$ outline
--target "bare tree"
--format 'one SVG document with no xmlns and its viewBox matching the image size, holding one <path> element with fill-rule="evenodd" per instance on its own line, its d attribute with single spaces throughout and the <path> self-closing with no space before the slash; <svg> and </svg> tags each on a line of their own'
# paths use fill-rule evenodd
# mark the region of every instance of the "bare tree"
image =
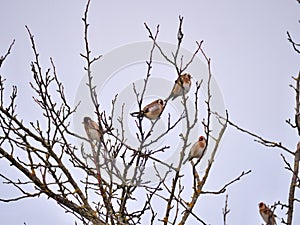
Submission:
<svg viewBox="0 0 300 225">
<path fill-rule="evenodd" d="M 197 56 L 202 57 L 208 68 L 207 82 L 197 81 L 194 96 L 194 105 L 195 113 L 191 116 L 187 102 L 190 94 L 183 92 L 181 98 L 183 113 L 172 123 L 170 114 L 167 128 L 156 137 L 152 135 L 160 118 L 153 120 L 149 129 L 144 126 L 145 118 L 139 117 L 135 120 L 137 129 L 136 137 L 139 144 L 135 146 L 130 146 L 127 141 L 123 126 L 123 117 L 126 112 L 122 111 L 122 115 L 115 115 L 115 104 L 117 96 L 112 101 L 110 112 L 103 111 L 99 103 L 93 76 L 92 65 L 99 60 L 102 56 L 92 56 L 88 37 L 89 31 L 88 15 L 90 4 L 88 0 L 83 16 L 85 49 L 81 56 L 86 62 L 85 70 L 88 82 L 87 87 L 97 120 L 98 131 L 101 135 L 97 141 L 79 135 L 71 129 L 71 119 L 80 104 L 72 107 L 65 97 L 65 89 L 59 78 L 55 65 L 54 60 L 50 57 L 50 68 L 46 69 L 42 68 L 39 58 L 39 52 L 30 29 L 26 25 L 34 56 L 31 66 L 33 81 L 29 84 L 34 93 L 34 102 L 39 106 L 42 117 L 35 121 L 26 121 L 17 115 L 17 87 L 13 86 L 9 99 L 5 94 L 6 87 L 4 78 L 0 77 L 0 154 L 2 160 L 6 160 L 17 170 L 24 174 L 25 178 L 14 179 L 7 176 L 1 171 L 0 175 L 6 184 L 13 186 L 20 191 L 20 197 L 0 200 L 4 202 L 11 202 L 26 198 L 34 198 L 44 194 L 49 198 L 54 200 L 69 213 L 73 214 L 82 224 L 140 224 L 147 219 L 147 224 L 186 224 L 189 218 L 193 218 L 201 224 L 208 224 L 201 217 L 193 211 L 201 196 L 205 194 L 220 194 L 225 193 L 228 187 L 252 171 L 243 171 L 240 175 L 224 184 L 219 190 L 209 191 L 204 188 L 210 174 L 219 145 L 228 124 L 233 125 L 228 119 L 228 114 L 222 115 L 218 112 L 213 112 L 211 106 L 211 100 L 213 96 L 211 92 L 211 60 L 203 50 L 203 41 L 197 41 L 195 51 L 191 58 L 187 59 L 180 52 L 184 37 L 183 28 L 183 17 L 179 16 L 179 24 L 177 34 L 177 46 L 171 54 L 166 53 L 158 42 L 159 26 L 153 32 L 145 22 L 145 27 L 152 42 L 152 47 L 149 51 L 149 59 L 146 63 L 147 71 L 142 89 L 133 86 L 139 111 L 143 111 L 144 99 L 153 66 L 153 53 L 156 49 L 162 55 L 166 62 L 173 66 L 179 78 L 189 67 Z M 207 141 L 206 150 L 209 146 L 212 150 L 203 175 L 199 173 L 200 159 L 195 162 L 191 162 L 193 180 L 191 186 L 186 186 L 183 182 L 183 161 L 191 144 L 190 133 L 199 122 Z M 181 142 L 178 164 L 168 164 L 158 158 L 158 154 L 167 150 L 170 146 L 153 147 L 159 140 L 168 135 L 177 126 L 183 122 L 186 127 L 185 131 L 179 134 Z M 150 164 L 154 166 L 159 182 L 153 185 L 145 177 L 145 167 Z M 221 126 L 217 136 L 213 136 L 211 122 L 213 118 L 218 120 Z M 290 153 L 295 154 L 279 143 L 270 142 L 260 138 L 261 143 L 278 147 Z M 207 92 L 205 101 L 200 103 L 199 90 L 205 84 Z M 206 115 L 201 119 L 198 115 L 198 104 L 206 105 Z M 8 50 L 0 59 L 0 69 L 14 46 L 14 40 Z M 75 138 L 88 145 L 79 146 L 70 141 Z M 226 201 L 223 216 L 226 225 L 226 216 L 229 212 Z M 117 129 L 113 121 L 113 117 L 117 117 L 121 129 Z M 158 168 L 158 164 L 167 168 L 166 172 L 161 172 Z M 191 197 L 187 198 L 185 192 L 192 192 Z M 161 203 L 159 207 L 153 204 L 154 200 Z M 164 211 L 162 218 L 157 215 L 159 211 Z M 293 168 L 295 180 L 300 182 Z M 122 166 L 117 166 L 116 160 L 121 161 Z M 81 176 L 72 176 L 76 173 Z M 137 196 L 137 192 L 142 193 Z"/>
<path fill-rule="evenodd" d="M 283 143 L 267 139 L 236 124 L 229 119 L 218 115 L 220 119 L 226 120 L 229 125 L 237 129 L 242 132 L 255 138 L 255 141 L 269 148 L 277 148 L 282 151 L 281 156 L 285 165 L 285 169 L 291 172 L 292 175 L 290 185 L 287 184 L 288 190 L 288 198 L 286 203 L 278 201 L 276 202 L 270 207 L 273 213 L 275 211 L 277 206 L 280 206 L 281 210 L 285 210 L 286 218 L 280 218 L 282 224 L 291 225 L 293 224 L 293 219 L 295 214 L 294 209 L 294 204 L 299 204 L 300 200 L 296 196 L 296 192 L 300 185 L 299 171 L 300 151 L 300 142 L 298 142 L 295 150 L 287 148 Z M 290 86 L 295 92 L 295 110 L 294 123 L 290 118 L 285 121 L 292 129 L 296 129 L 299 136 L 300 136 L 300 74 L 300 70 L 298 75 L 292 78 L 296 84 L 294 85 L 291 84 Z M 291 44 L 294 51 L 298 54 L 300 53 L 299 48 L 300 44 L 295 42 L 291 36 L 289 32 L 287 32 L 287 39 Z M 293 157 L 293 162 L 289 162 L 286 158 L 286 154 Z M 226 205 L 225 203 L 224 216 L 226 211 Z"/>
</svg>

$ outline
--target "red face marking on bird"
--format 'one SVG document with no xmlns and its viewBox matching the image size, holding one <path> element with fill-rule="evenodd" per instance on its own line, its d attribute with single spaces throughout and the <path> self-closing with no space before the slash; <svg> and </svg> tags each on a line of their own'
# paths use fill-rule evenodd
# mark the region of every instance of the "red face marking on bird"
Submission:
<svg viewBox="0 0 300 225">
<path fill-rule="evenodd" d="M 205 153 L 206 144 L 206 140 L 204 136 L 200 136 L 197 142 L 193 144 L 190 150 L 188 158 L 183 162 L 185 164 L 187 160 L 192 160 L 194 158 L 198 158 L 198 160 L 201 160 Z"/>
<path fill-rule="evenodd" d="M 265 206 L 266 205 L 262 202 L 259 203 L 259 208 L 261 208 Z"/>
<path fill-rule="evenodd" d="M 164 105 L 164 101 L 162 99 L 158 99 L 157 102 L 158 103 L 163 106 Z"/>
<path fill-rule="evenodd" d="M 204 149 L 206 146 L 206 140 L 204 136 L 200 136 L 198 140 L 198 143 L 199 147 Z"/>
<path fill-rule="evenodd" d="M 269 225 L 274 225 L 276 224 L 275 215 L 274 215 L 272 210 L 267 207 L 265 203 L 261 202 L 259 204 L 259 212 L 264 221 Z"/>
<path fill-rule="evenodd" d="M 190 85 L 191 81 L 191 75 L 186 73 L 182 75 L 181 74 L 180 79 L 181 79 L 183 83 L 189 83 Z"/>
<path fill-rule="evenodd" d="M 191 76 L 192 75 L 185 73 L 181 75 L 176 79 L 176 80 L 170 95 L 167 99 L 172 98 L 172 100 L 176 99 L 178 96 L 182 96 L 184 92 L 184 94 L 185 94 L 189 92 L 191 85 Z"/>
<path fill-rule="evenodd" d="M 204 136 L 200 136 L 199 139 L 199 141 L 203 141 L 205 139 Z"/>
</svg>

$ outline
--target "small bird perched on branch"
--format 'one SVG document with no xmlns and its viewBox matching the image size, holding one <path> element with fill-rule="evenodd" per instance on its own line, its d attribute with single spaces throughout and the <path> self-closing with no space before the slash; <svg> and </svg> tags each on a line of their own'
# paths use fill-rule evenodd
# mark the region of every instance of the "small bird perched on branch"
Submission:
<svg viewBox="0 0 300 225">
<path fill-rule="evenodd" d="M 173 101 L 175 99 L 179 96 L 182 96 L 184 92 L 184 94 L 186 94 L 188 93 L 191 87 L 191 75 L 187 73 L 183 73 L 185 74 L 180 75 L 176 80 L 170 95 L 166 100 L 167 102 L 171 97 Z"/>
<path fill-rule="evenodd" d="M 99 128 L 98 124 L 89 117 L 84 117 L 84 118 L 83 122 L 86 133 L 88 137 L 91 142 L 95 140 L 95 141 L 99 142 L 103 134 L 103 133 Z"/>
<path fill-rule="evenodd" d="M 182 163 L 184 164 L 189 160 L 190 162 L 193 158 L 197 158 L 201 160 L 202 157 L 204 156 L 206 147 L 206 140 L 204 136 L 200 136 L 197 142 L 193 144 L 193 145 L 190 150 L 188 158 Z"/>
<path fill-rule="evenodd" d="M 145 117 L 151 120 L 155 120 L 155 119 L 159 118 L 159 117 L 164 109 L 165 105 L 165 101 L 161 99 L 157 99 L 144 107 L 140 112 L 134 112 L 130 113 L 131 116 L 136 117 Z"/>
<path fill-rule="evenodd" d="M 266 225 L 275 225 L 276 223 L 275 219 L 275 215 L 273 214 L 272 210 L 271 210 L 267 207 L 265 203 L 261 202 L 259 204 L 259 212 L 264 221 L 265 223 L 266 221 Z"/>
</svg>

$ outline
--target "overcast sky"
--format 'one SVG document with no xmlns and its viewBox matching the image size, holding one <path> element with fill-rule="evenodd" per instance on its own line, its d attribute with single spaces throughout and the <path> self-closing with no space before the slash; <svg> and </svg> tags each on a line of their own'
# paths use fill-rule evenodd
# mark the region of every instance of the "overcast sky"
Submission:
<svg viewBox="0 0 300 225">
<path fill-rule="evenodd" d="M 287 30 L 300 43 L 299 18 L 299 5 L 296 0 L 268 0 L 240 1 L 236 0 L 222 1 L 163 1 L 136 1 L 92 1 L 89 15 L 90 31 L 90 42 L 93 53 L 106 55 L 123 46 L 148 40 L 148 34 L 143 25 L 144 21 L 153 29 L 160 23 L 159 41 L 176 44 L 176 38 L 179 14 L 184 17 L 184 48 L 190 51 L 195 49 L 195 41 L 204 40 L 204 48 L 207 54 L 212 60 L 212 71 L 220 89 L 231 120 L 243 127 L 268 139 L 280 142 L 293 150 L 299 140 L 296 131 L 291 129 L 284 121 L 289 118 L 294 119 L 294 92 L 289 86 L 293 81 L 290 76 L 297 76 L 299 69 L 299 56 L 293 51 L 286 34 Z M 0 9 L 0 55 L 5 53 L 12 40 L 16 40 L 11 54 L 2 67 L 0 73 L 6 77 L 8 86 L 14 84 L 19 86 L 18 115 L 29 120 L 35 120 L 34 107 L 29 104 L 32 94 L 28 83 L 31 79 L 30 62 L 34 59 L 25 25 L 29 27 L 35 38 L 42 64 L 46 69 L 50 66 L 49 57 L 53 57 L 60 79 L 64 82 L 69 102 L 75 102 L 78 89 L 84 76 L 84 61 L 78 54 L 84 51 L 82 17 L 86 1 L 35 1 L 31 0 L 23 1 L 2 1 Z M 268 149 L 254 142 L 252 138 L 230 127 L 226 132 L 205 190 L 215 190 L 244 171 L 251 169 L 252 173 L 228 188 L 230 213 L 228 217 L 228 224 L 236 225 L 241 224 L 246 225 L 263 224 L 258 212 L 258 202 L 263 201 L 269 205 L 279 200 L 286 203 L 287 199 L 291 174 L 287 171 L 280 155 L 282 153 L 290 160 L 288 155 L 277 149 Z M 75 218 L 63 212 L 53 200 L 46 201 L 44 196 L 39 199 L 25 200 L 13 203 L 0 203 L 0 216 L 2 224 L 11 225 L 26 225 L 74 224 Z M 206 196 L 201 199 L 195 213 L 210 225 L 222 224 L 222 209 L 225 198 L 225 194 L 217 196 Z M 1 197 L 16 196 L 17 192 L 0 183 Z M 14 169 L 0 162 L 0 171 L 15 177 L 19 175 Z M 300 208 L 299 203 L 295 210 L 294 224 L 300 224 Z M 279 217 L 283 214 L 278 211 Z"/>
</svg>

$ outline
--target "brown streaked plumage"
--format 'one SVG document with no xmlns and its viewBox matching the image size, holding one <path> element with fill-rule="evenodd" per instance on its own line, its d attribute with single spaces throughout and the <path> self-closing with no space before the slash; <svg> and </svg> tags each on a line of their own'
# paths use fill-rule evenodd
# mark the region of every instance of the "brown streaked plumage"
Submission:
<svg viewBox="0 0 300 225">
<path fill-rule="evenodd" d="M 193 144 L 193 145 L 190 150 L 188 158 L 182 163 L 185 164 L 188 160 L 190 161 L 194 158 L 198 158 L 200 161 L 203 156 L 204 156 L 206 147 L 206 140 L 204 136 L 200 136 L 197 142 Z"/>
<path fill-rule="evenodd" d="M 264 221 L 265 223 L 266 221 L 266 225 L 275 225 L 276 223 L 275 216 L 271 210 L 267 207 L 265 203 L 261 202 L 259 204 L 259 212 Z"/>
<path fill-rule="evenodd" d="M 178 96 L 182 96 L 184 92 L 185 95 L 186 94 L 188 93 L 191 87 L 191 75 L 187 73 L 183 73 L 185 74 L 180 75 L 176 80 L 170 95 L 167 99 L 167 100 L 171 98 L 172 98 L 172 100 L 176 99 Z"/>
<path fill-rule="evenodd" d="M 165 101 L 161 99 L 157 99 L 144 107 L 141 112 L 136 112 L 130 113 L 131 116 L 136 117 L 145 117 L 151 120 L 155 120 L 155 119 L 159 118 L 159 117 L 164 109 L 165 105 Z"/>
<path fill-rule="evenodd" d="M 84 118 L 83 122 L 86 133 L 90 141 L 94 141 L 94 140 L 98 142 L 100 141 L 102 134 L 102 133 L 99 128 L 98 124 L 89 117 L 84 117 Z"/>
</svg>

